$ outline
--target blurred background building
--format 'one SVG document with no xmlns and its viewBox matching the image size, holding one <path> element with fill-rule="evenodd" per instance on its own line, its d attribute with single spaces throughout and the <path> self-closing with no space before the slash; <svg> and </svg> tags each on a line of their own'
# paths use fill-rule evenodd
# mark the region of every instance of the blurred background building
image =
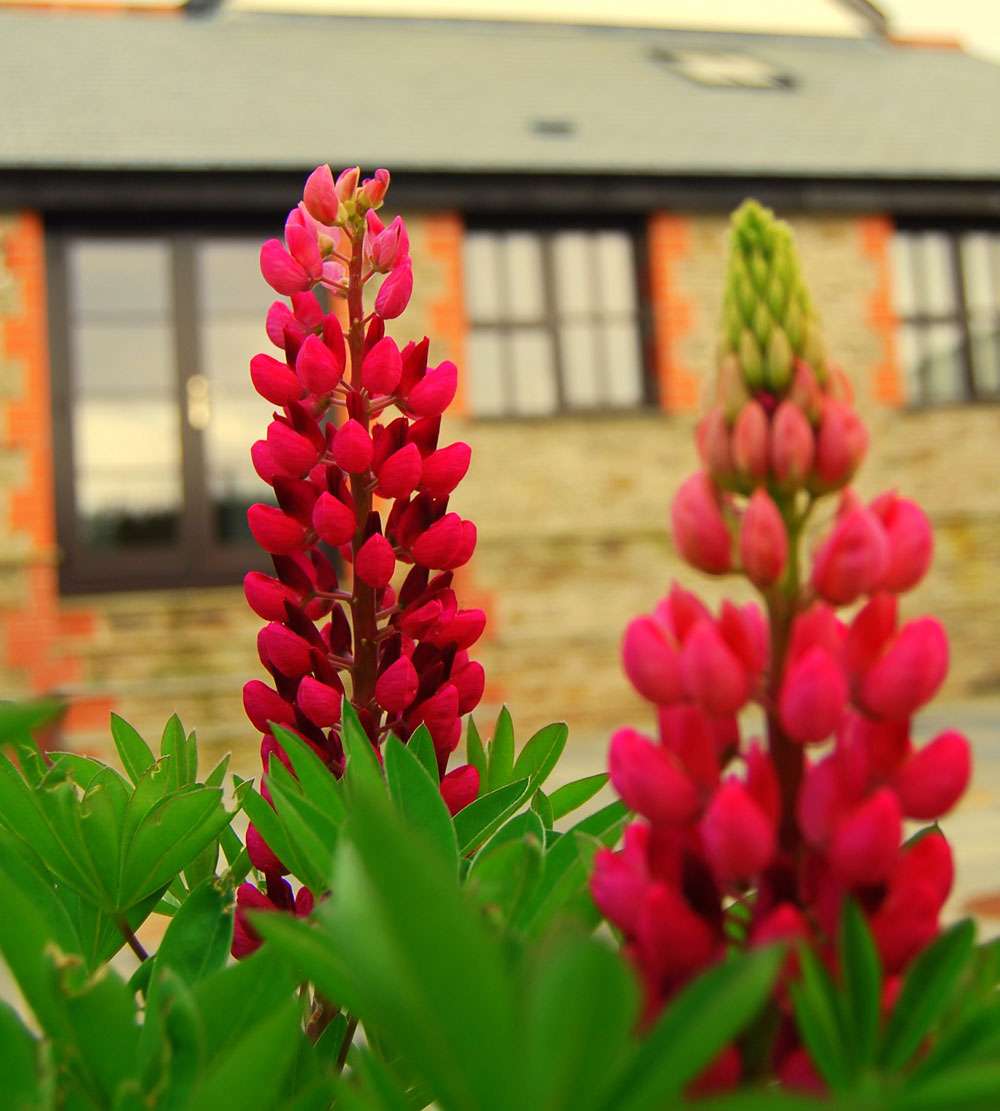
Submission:
<svg viewBox="0 0 1000 1111">
<path fill-rule="evenodd" d="M 692 431 L 713 366 L 730 208 L 754 195 L 792 222 L 832 352 L 846 368 L 874 440 L 858 484 L 866 496 L 890 486 L 921 499 L 937 527 L 937 562 L 912 605 L 941 615 L 953 639 L 952 697 L 999 693 L 1000 485 L 997 481 L 1000 378 L 1000 68 L 950 44 L 903 41 L 866 0 L 799 4 L 829 18 L 791 33 L 303 14 L 194 0 L 182 9 L 0 7 L 0 662 L 0 698 L 57 690 L 69 698 L 68 740 L 102 751 L 111 708 L 152 734 L 176 708 L 208 746 L 245 751 L 235 766 L 255 768 L 240 690 L 256 674 L 256 620 L 238 585 L 247 569 L 264 565 L 245 528 L 245 508 L 264 494 L 247 455 L 269 418 L 246 373 L 250 356 L 268 348 L 262 322 L 272 297 L 258 274 L 259 243 L 276 233 L 316 163 L 392 169 L 388 208 L 408 217 L 416 296 L 395 331 L 399 339 L 431 335 L 433 361 L 451 357 L 463 371 L 460 395 L 444 438 L 471 442 L 474 462 L 454 507 L 479 525 L 479 550 L 458 584 L 463 600 L 487 609 L 487 703 L 507 701 L 523 729 L 560 717 L 589 737 L 647 716 L 620 675 L 617 643 L 629 617 L 654 605 L 675 577 L 694 583 L 669 544 L 666 513 L 673 490 L 697 466 Z"/>
</svg>

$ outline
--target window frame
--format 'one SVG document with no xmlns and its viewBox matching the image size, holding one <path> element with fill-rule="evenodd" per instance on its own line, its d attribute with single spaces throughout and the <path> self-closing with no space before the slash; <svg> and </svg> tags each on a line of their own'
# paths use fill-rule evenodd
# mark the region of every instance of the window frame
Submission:
<svg viewBox="0 0 1000 1111">
<path fill-rule="evenodd" d="M 947 278 L 954 301 L 954 308 L 948 312 L 930 312 L 922 308 L 904 315 L 895 310 L 895 289 L 891 300 L 898 362 L 904 382 L 915 381 L 917 392 L 907 391 L 903 399 L 907 407 L 920 410 L 973 405 L 980 406 L 1000 403 L 1000 383 L 991 388 L 978 382 L 973 356 L 973 323 L 980 315 L 970 302 L 962 253 L 963 237 L 978 234 L 996 238 L 1000 250 L 1000 222 L 933 222 L 898 219 L 893 222 L 892 237 L 914 238 L 923 235 L 942 235 L 946 243 L 948 266 Z M 919 337 L 934 326 L 953 326 L 958 332 L 959 342 L 955 355 L 958 374 L 957 397 L 936 400 L 928 375 L 930 362 L 922 355 L 910 380 L 899 347 L 898 336 L 903 327 L 913 328 Z M 991 275 L 994 284 L 992 305 L 988 318 L 993 328 L 996 365 L 1000 372 L 1000 264 Z M 909 282 L 918 302 L 926 301 L 925 279 L 927 270 L 914 262 L 911 248 L 909 255 Z M 898 276 L 895 266 L 890 259 L 890 281 L 895 282 Z"/>
<path fill-rule="evenodd" d="M 506 355 L 505 370 L 504 407 L 501 412 L 478 413 L 469 401 L 469 418 L 479 421 L 513 420 L 536 421 L 569 418 L 589 418 L 616 417 L 659 409 L 657 381 L 654 371 L 646 220 L 624 219 L 609 223 L 606 216 L 594 214 L 561 219 L 557 224 L 548 219 L 529 217 L 503 222 L 488 218 L 467 218 L 465 235 L 480 233 L 506 234 L 527 233 L 539 241 L 541 256 L 542 286 L 545 300 L 538 317 L 528 321 L 501 315 L 494 320 L 475 320 L 467 306 L 468 289 L 463 268 L 463 296 L 466 300 L 467 342 L 477 329 L 499 334 Z M 568 232 L 581 232 L 595 235 L 606 231 L 625 233 L 630 245 L 635 295 L 634 322 L 639 363 L 640 395 L 636 402 L 616 403 L 608 400 L 607 379 L 602 375 L 603 399 L 592 406 L 578 406 L 567 403 L 566 360 L 560 326 L 578 318 L 559 312 L 556 285 L 555 243 L 558 235 Z M 507 373 L 513 336 L 518 330 L 536 329 L 542 327 L 551 342 L 556 404 L 551 410 L 544 412 L 519 412 L 514 395 L 513 374 Z M 602 312 L 599 306 L 587 314 L 586 321 L 594 327 L 609 323 L 615 315 Z"/>
<path fill-rule="evenodd" d="M 237 585 L 249 570 L 272 570 L 270 558 L 251 540 L 224 544 L 214 535 L 206 462 L 205 434 L 193 426 L 187 415 L 187 382 L 205 371 L 201 349 L 196 244 L 207 239 L 259 239 L 261 243 L 275 230 L 265 220 L 142 224 L 70 221 L 46 228 L 46 258 L 56 527 L 60 592 L 64 594 Z M 176 402 L 182 497 L 178 517 L 178 535 L 172 543 L 100 548 L 88 547 L 80 536 L 74 462 L 75 458 L 68 256 L 70 244 L 78 240 L 120 242 L 138 239 L 163 240 L 169 251 L 174 373 L 172 400 Z M 260 350 L 267 347 L 262 318 Z M 268 489 L 261 481 L 260 500 L 267 500 Z"/>
</svg>

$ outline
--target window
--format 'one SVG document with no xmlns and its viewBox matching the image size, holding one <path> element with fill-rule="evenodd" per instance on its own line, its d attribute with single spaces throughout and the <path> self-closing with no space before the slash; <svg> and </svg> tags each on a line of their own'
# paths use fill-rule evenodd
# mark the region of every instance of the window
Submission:
<svg viewBox="0 0 1000 1111">
<path fill-rule="evenodd" d="M 471 230 L 466 237 L 464 251 L 466 305 L 470 328 L 468 353 L 471 411 L 477 416 L 540 416 L 561 412 L 631 408 L 652 401 L 643 363 L 633 237 L 624 230 L 564 230 L 555 231 L 513 230 Z"/>
<path fill-rule="evenodd" d="M 76 591 L 236 581 L 261 558 L 246 525 L 246 507 L 271 492 L 256 476 L 249 459 L 249 446 L 266 428 L 269 407 L 253 392 L 248 376 L 249 357 L 267 346 L 263 320 L 273 297 L 258 271 L 259 238 L 176 235 L 136 237 L 64 236 L 53 242 L 50 258 L 58 525 L 63 590 Z"/>
<path fill-rule="evenodd" d="M 1000 233 L 991 231 L 898 230 L 892 240 L 893 305 L 897 329 L 897 347 L 904 377 L 904 394 L 911 403 L 928 405 L 1000 398 Z"/>
<path fill-rule="evenodd" d="M 674 72 L 695 84 L 712 87 L 751 89 L 790 89 L 796 86 L 795 79 L 766 60 L 738 50 L 678 50 L 655 48 L 652 53 L 653 60 L 666 66 Z"/>
</svg>

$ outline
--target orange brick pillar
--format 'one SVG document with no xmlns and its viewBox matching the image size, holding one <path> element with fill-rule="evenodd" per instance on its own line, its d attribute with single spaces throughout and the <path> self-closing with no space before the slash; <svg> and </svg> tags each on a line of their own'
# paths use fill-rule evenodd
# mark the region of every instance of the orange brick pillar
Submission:
<svg viewBox="0 0 1000 1111">
<path fill-rule="evenodd" d="M 872 401 L 897 408 L 903 404 L 903 388 L 895 341 L 895 318 L 892 310 L 891 287 L 891 271 L 889 256 L 893 227 L 892 222 L 884 216 L 873 216 L 860 219 L 858 223 L 862 254 L 871 262 L 874 279 L 868 306 L 868 322 L 881 343 L 882 353 L 872 370 Z"/>
<path fill-rule="evenodd" d="M 654 366 L 661 408 L 668 413 L 689 412 L 697 409 L 699 401 L 700 379 L 697 373 L 685 364 L 683 356 L 683 341 L 696 327 L 695 300 L 684 292 L 678 276 L 679 263 L 692 251 L 692 228 L 689 218 L 660 212 L 652 215 L 648 227 L 649 265 L 649 283 L 654 340 Z"/>
<path fill-rule="evenodd" d="M 79 663 L 65 651 L 64 637 L 86 635 L 94 621 L 83 609 L 64 616 L 59 607 L 52 453 L 52 436 L 46 315 L 44 233 L 40 217 L 32 212 L 0 217 L 0 697 L 20 697 L 53 691 L 79 678 Z M 71 709 L 69 729 L 75 717 L 89 718 L 95 709 L 107 722 L 107 704 L 96 707 L 84 703 Z"/>
</svg>

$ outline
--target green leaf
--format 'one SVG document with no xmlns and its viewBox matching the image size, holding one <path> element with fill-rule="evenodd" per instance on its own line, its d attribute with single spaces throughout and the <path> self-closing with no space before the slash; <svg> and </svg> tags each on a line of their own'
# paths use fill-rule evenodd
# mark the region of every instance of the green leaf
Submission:
<svg viewBox="0 0 1000 1111">
<path fill-rule="evenodd" d="M 127 847 L 122 867 L 119 905 L 123 908 L 133 905 L 168 883 L 230 823 L 232 816 L 223 809 L 220 789 L 193 786 L 168 796 L 155 804 L 142 819 L 131 842 Z"/>
<path fill-rule="evenodd" d="M 80 804 L 80 830 L 89 856 L 106 896 L 104 909 L 114 909 L 117 892 L 121 859 L 121 829 L 131 791 L 119 774 L 106 766 L 91 781 L 84 794 Z"/>
<path fill-rule="evenodd" d="M 505 705 L 499 713 L 492 738 L 487 747 L 487 765 L 486 790 L 492 792 L 510 783 L 513 779 L 514 753 L 514 737 L 512 721 L 508 710 Z"/>
<path fill-rule="evenodd" d="M 530 787 L 528 778 L 508 784 L 481 796 L 458 812 L 454 818 L 454 826 L 459 846 L 459 854 L 464 855 L 487 839 L 527 798 Z"/>
<path fill-rule="evenodd" d="M 554 820 L 553 813 L 550 801 L 548 797 L 541 788 L 535 790 L 531 803 L 531 809 L 538 813 L 546 830 L 552 830 Z"/>
<path fill-rule="evenodd" d="M 1000 1050 L 1000 1001 L 978 1001 L 971 1011 L 959 1020 L 948 1024 L 938 1035 L 926 1056 L 921 1060 L 910 1076 L 911 1081 L 918 1085 L 926 1077 L 966 1063 L 978 1057 L 986 1059 L 994 1058 Z"/>
<path fill-rule="evenodd" d="M 39 1043 L 28 1031 L 13 1010 L 5 1003 L 0 1000 L 0 1074 L 3 1078 L 3 1092 L 4 1106 L 11 1111 L 37 1111 L 44 1106 L 41 1085 Z"/>
<path fill-rule="evenodd" d="M 601 844 L 597 839 L 577 831 L 570 834 L 558 843 L 560 853 L 553 856 L 555 849 L 546 854 L 542 878 L 528 899 L 522 904 L 516 917 L 516 926 L 537 936 L 560 914 L 571 910 L 578 897 L 585 892 L 592 869 L 593 859 Z M 562 867 L 564 847 L 575 849 L 575 855 Z M 585 906 L 592 905 L 588 894 Z"/>
<path fill-rule="evenodd" d="M 568 726 L 564 723 L 553 723 L 542 728 L 531 737 L 519 754 L 513 766 L 512 778 L 517 779 L 527 776 L 530 780 L 532 789 L 539 787 L 545 780 L 555 766 L 565 747 L 568 736 Z"/>
<path fill-rule="evenodd" d="M 213 876 L 195 887 L 170 921 L 154 958 L 156 972 L 168 967 L 188 985 L 193 986 L 209 975 L 222 969 L 228 958 L 233 936 L 233 892 L 222 891 Z"/>
<path fill-rule="evenodd" d="M 808 945 L 802 944 L 798 951 L 801 979 L 789 986 L 796 1020 L 802 1038 L 816 1067 L 828 1084 L 837 1092 L 847 1087 L 853 1071 L 850 1064 L 851 1048 L 842 1020 L 835 989 L 828 973 Z"/>
<path fill-rule="evenodd" d="M 376 786 L 385 791 L 383 774 L 376 751 L 360 723 L 353 707 L 345 698 L 343 703 L 341 729 L 346 762 L 344 779 L 349 789 L 353 791 L 356 787 L 363 790 L 365 786 Z"/>
<path fill-rule="evenodd" d="M 470 715 L 467 721 L 466 742 L 466 755 L 467 763 L 474 767 L 479 774 L 480 792 L 487 790 L 487 760 L 485 750 L 478 730 L 473 719 Z"/>
<path fill-rule="evenodd" d="M 644 1111 L 664 1105 L 692 1080 L 739 1034 L 765 1003 L 784 955 L 782 948 L 771 947 L 755 950 L 713 968 L 688 985 L 672 1002 L 640 1045 L 633 1061 L 626 1071 L 617 1093 L 606 1105 L 616 1111 Z"/>
<path fill-rule="evenodd" d="M 429 841 L 439 848 L 446 863 L 457 871 L 458 848 L 452 819 L 442 797 L 436 775 L 434 780 L 416 756 L 394 736 L 390 735 L 386 742 L 384 752 L 386 779 L 390 797 L 399 812 L 412 827 L 425 833 Z"/>
<path fill-rule="evenodd" d="M 958 923 L 942 934 L 916 958 L 907 972 L 888 1025 L 879 1056 L 880 1063 L 888 1070 L 899 1069 L 918 1048 L 948 1003 L 972 955 L 975 930 L 973 922 L 968 919 Z"/>
<path fill-rule="evenodd" d="M 436 782 L 440 781 L 436 753 L 431 735 L 425 723 L 421 723 L 409 738 L 406 746 L 414 755 L 430 776 Z"/>
<path fill-rule="evenodd" d="M 223 787 L 230 760 L 230 754 L 228 753 L 222 757 L 205 778 L 204 785 L 210 787 Z"/>
<path fill-rule="evenodd" d="M 277 815 L 284 829 L 286 840 L 292 849 L 292 856 L 280 858 L 293 874 L 315 892 L 326 890 L 332 865 L 332 857 L 339 835 L 339 828 L 326 820 L 326 816 L 303 795 L 300 785 L 279 761 L 275 761 L 269 776 L 269 788 Z"/>
<path fill-rule="evenodd" d="M 154 754 L 142 737 L 131 725 L 118 715 L 112 712 L 110 716 L 112 737 L 123 766 L 133 785 L 137 785 L 142 775 L 155 764 Z"/>
<path fill-rule="evenodd" d="M 66 704 L 56 698 L 37 701 L 27 702 L 0 701 L 0 745 L 11 743 L 16 740 L 30 736 L 34 730 L 57 719 L 66 710 Z"/>
<path fill-rule="evenodd" d="M 194 770 L 189 767 L 187 739 L 182 725 L 178 716 L 174 713 L 165 725 L 161 741 L 161 755 L 171 757 L 169 768 L 169 787 L 174 790 L 188 785 L 193 782 Z"/>
<path fill-rule="evenodd" d="M 874 939 L 863 914 L 853 899 L 846 899 L 844 906 L 838 942 L 839 958 L 842 980 L 843 1018 L 854 1061 L 862 1067 L 870 1065 L 874 1060 L 878 1042 L 878 1029 L 882 992 L 882 970 Z"/>
<path fill-rule="evenodd" d="M 289 834 L 285 825 L 271 806 L 254 790 L 252 779 L 240 783 L 235 792 L 238 803 L 271 849 L 284 865 L 298 875 L 304 870 L 309 870 L 309 865 L 297 843 Z"/>
<path fill-rule="evenodd" d="M 530 898 L 537 886 L 542 874 L 542 852 L 540 840 L 531 835 L 519 840 L 506 840 L 498 844 L 492 843 L 477 855 L 467 877 L 467 886 L 478 904 L 489 909 L 503 921 L 509 920 L 526 900 Z"/>
<path fill-rule="evenodd" d="M 608 781 L 608 775 L 604 773 L 599 773 L 566 784 L 556 789 L 549 797 L 554 820 L 557 820 L 581 806 L 600 791 Z"/>
<path fill-rule="evenodd" d="M 908 1087 L 889 1104 L 890 1111 L 985 1111 L 1000 1106 L 1000 1062 L 992 1060 L 948 1069 L 922 1080 L 918 1086 Z"/>
<path fill-rule="evenodd" d="M 347 811 L 341 784 L 312 748 L 299 736 L 279 725 L 274 725 L 273 730 L 275 738 L 289 757 L 296 777 L 302 786 L 303 793 L 321 810 L 326 813 L 334 824 L 338 825 L 345 819 Z"/>
<path fill-rule="evenodd" d="M 631 1054 L 631 1032 L 637 1018 L 638 999 L 635 983 L 621 957 L 591 939 L 574 938 L 559 948 L 548 947 L 536 953 L 536 961 L 528 970 L 528 993 L 523 1020 L 527 1088 L 532 1094 L 532 1107 L 554 1111 L 571 1108 L 578 1111 L 607 1106 L 604 1099 Z"/>
</svg>

